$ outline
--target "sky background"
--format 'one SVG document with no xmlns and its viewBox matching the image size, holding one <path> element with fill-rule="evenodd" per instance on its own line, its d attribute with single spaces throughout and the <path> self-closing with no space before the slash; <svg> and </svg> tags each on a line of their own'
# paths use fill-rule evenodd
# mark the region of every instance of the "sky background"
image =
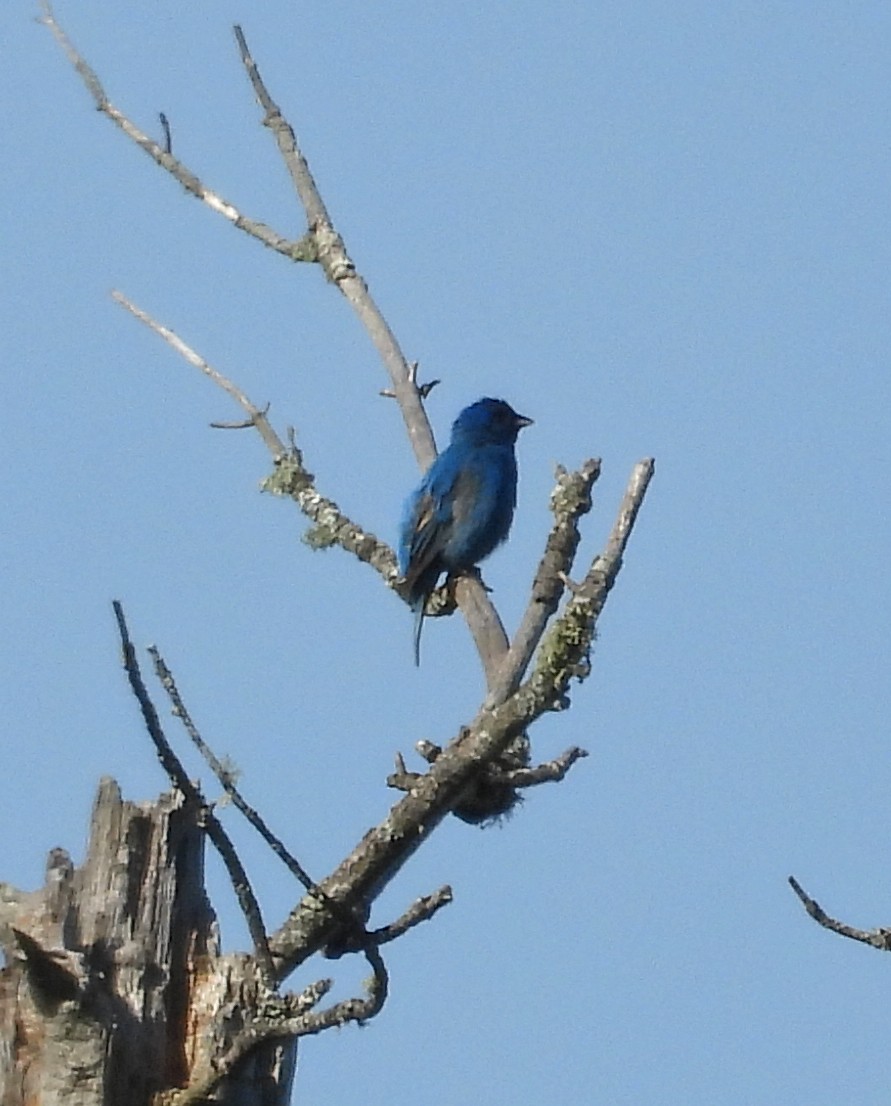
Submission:
<svg viewBox="0 0 891 1106">
<path fill-rule="evenodd" d="M 809 920 L 785 883 L 792 872 L 829 912 L 863 928 L 891 924 L 889 698 L 891 349 L 891 7 L 886 3 L 555 2 L 551 4 L 311 3 L 155 0 L 124 5 L 59 0 L 56 13 L 120 107 L 154 135 L 165 111 L 178 157 L 245 212 L 297 237 L 303 219 L 238 61 L 230 26 L 240 20 L 271 91 L 295 126 L 338 228 L 422 379 L 442 378 L 427 407 L 441 443 L 457 410 L 485 393 L 504 397 L 536 423 L 520 437 L 520 499 L 511 541 L 484 569 L 506 626 L 517 625 L 547 531 L 554 466 L 601 455 L 604 467 L 576 575 L 604 541 L 634 461 L 653 454 L 658 470 L 602 621 L 593 672 L 567 712 L 534 728 L 537 759 L 579 743 L 591 751 L 562 785 L 537 788 L 508 824 L 482 831 L 448 819 L 387 891 L 372 919 L 381 925 L 446 881 L 456 902 L 388 950 L 392 997 L 374 1023 L 302 1044 L 295 1102 L 376 1106 L 603 1104 L 887 1104 L 891 1088 L 887 1027 L 891 958 L 828 933 Z M 376 354 L 346 304 L 313 267 L 292 266 L 190 198 L 98 113 L 29 1 L 0 10 L 4 155 L 0 184 L 5 293 L 0 300 L 3 523 L 0 664 L 3 709 L 0 877 L 27 889 L 40 884 L 46 851 L 63 844 L 80 860 L 96 782 L 108 773 L 131 799 L 150 799 L 166 786 L 120 669 L 110 600 L 123 600 L 137 644 L 159 644 L 207 741 L 239 765 L 243 790 L 317 878 L 329 871 L 394 801 L 384 777 L 418 738 L 447 742 L 479 706 L 483 685 L 468 632 L 458 618 L 427 623 L 422 669 L 411 666 L 411 614 L 372 572 L 339 550 L 311 553 L 295 506 L 258 493 L 270 460 L 256 435 L 209 430 L 209 421 L 239 417 L 229 400 L 108 299 L 116 287 L 176 331 L 297 435 L 320 490 L 388 541 L 417 471 Z M 295 902 L 295 884 L 228 812 L 271 927 Z M 244 927 L 215 859 L 209 873 L 228 949 L 245 947 Z M 339 963 L 336 998 L 356 992 L 368 968 Z M 316 960 L 290 980 L 297 990 L 332 967 Z M 208 780 L 170 720 L 191 772 Z"/>
</svg>

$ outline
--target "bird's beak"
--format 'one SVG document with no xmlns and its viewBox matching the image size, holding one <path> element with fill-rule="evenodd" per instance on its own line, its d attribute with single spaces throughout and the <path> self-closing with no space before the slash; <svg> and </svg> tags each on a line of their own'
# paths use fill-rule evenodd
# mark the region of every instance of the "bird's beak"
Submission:
<svg viewBox="0 0 891 1106">
<path fill-rule="evenodd" d="M 520 429 L 530 426 L 534 424 L 534 420 L 525 416 L 517 415 L 516 418 L 516 424 L 519 430 Z"/>
</svg>

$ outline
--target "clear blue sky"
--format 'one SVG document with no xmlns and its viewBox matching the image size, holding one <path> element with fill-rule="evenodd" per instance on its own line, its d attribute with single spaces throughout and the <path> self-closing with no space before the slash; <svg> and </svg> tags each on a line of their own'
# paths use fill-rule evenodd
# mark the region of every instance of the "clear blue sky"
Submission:
<svg viewBox="0 0 891 1106">
<path fill-rule="evenodd" d="M 59 0 L 57 13 L 120 107 L 155 134 L 159 110 L 170 116 L 177 155 L 247 213 L 296 235 L 302 218 L 237 60 L 229 27 L 240 19 L 271 90 L 296 126 L 333 215 L 408 354 L 442 382 L 428 405 L 441 439 L 458 408 L 483 394 L 502 395 L 537 422 L 520 440 L 521 495 L 513 538 L 485 570 L 506 623 L 517 623 L 546 531 L 553 464 L 600 454 L 605 466 L 583 553 L 599 548 L 634 461 L 655 454 L 657 476 L 602 623 L 593 674 L 567 713 L 534 730 L 541 759 L 579 742 L 592 753 L 561 786 L 538 789 L 508 826 L 482 831 L 449 821 L 389 890 L 374 917 L 379 925 L 444 881 L 454 885 L 455 904 L 391 949 L 392 999 L 377 1021 L 302 1046 L 299 1103 L 536 1106 L 546 1103 L 863 1106 L 889 1102 L 891 959 L 817 928 L 784 883 L 791 872 L 832 912 L 865 927 L 891 923 L 887 841 L 891 829 L 889 487 L 891 292 L 891 10 L 887 3 L 786 3 L 320 4 L 152 1 L 125 7 Z M 121 675 L 109 600 L 124 600 L 136 641 L 160 644 L 207 739 L 241 766 L 243 790 L 320 877 L 388 809 L 391 759 L 419 738 L 447 741 L 478 704 L 482 688 L 472 647 L 458 619 L 428 625 L 421 671 L 411 667 L 410 614 L 371 573 L 339 551 L 309 552 L 295 508 L 257 493 L 270 464 L 256 437 L 207 429 L 237 414 L 225 398 L 108 300 L 115 286 L 176 330 L 297 433 L 321 488 L 365 525 L 389 539 L 416 470 L 370 342 L 317 270 L 288 265 L 200 206 L 100 117 L 27 0 L 0 12 L 4 128 L 2 353 L 3 403 L 2 683 L 6 800 L 0 809 L 0 877 L 28 888 L 40 882 L 45 851 L 61 843 L 79 859 L 97 778 L 114 774 L 130 798 L 152 798 L 165 784 Z M 230 816 L 272 926 L 294 902 L 295 887 Z M 214 863 L 211 872 L 228 948 L 245 941 L 237 912 Z M 366 968 L 340 965 L 338 995 L 355 990 Z M 331 970 L 313 963 L 294 986 Z"/>
</svg>

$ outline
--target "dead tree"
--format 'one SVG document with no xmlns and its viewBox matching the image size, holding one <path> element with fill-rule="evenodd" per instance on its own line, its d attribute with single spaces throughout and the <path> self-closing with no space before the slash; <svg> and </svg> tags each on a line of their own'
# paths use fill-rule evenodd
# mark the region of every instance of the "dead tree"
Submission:
<svg viewBox="0 0 891 1106">
<path fill-rule="evenodd" d="M 234 802 L 304 889 L 281 928 L 269 934 L 247 875 L 213 806 L 188 776 L 163 730 L 145 684 L 120 603 L 115 606 L 126 675 L 172 789 L 152 803 L 125 802 L 113 780 L 99 784 L 85 862 L 77 868 L 63 850 L 52 851 L 43 888 L 29 894 L 0 883 L 0 941 L 7 959 L 0 975 L 0 1103 L 4 1106 L 174 1106 L 208 1101 L 271 1106 L 288 1102 L 298 1039 L 335 1026 L 372 1019 L 385 1002 L 389 983 L 381 949 L 451 900 L 447 886 L 411 905 L 399 920 L 369 929 L 371 904 L 449 813 L 474 824 L 498 819 L 516 804 L 520 789 L 561 778 L 585 752 L 575 747 L 549 763 L 532 765 L 528 733 L 544 713 L 568 708 L 570 687 L 587 677 L 597 621 L 618 572 L 654 467 L 651 459 L 636 464 L 604 550 L 572 581 L 581 518 L 588 512 L 601 462 L 591 459 L 572 472 L 559 468 L 551 502 L 553 517 L 525 614 L 510 641 L 477 573 L 443 586 L 430 600 L 428 615 L 463 613 L 476 644 L 488 685 L 485 701 L 445 748 L 419 742 L 425 771 L 409 771 L 401 755 L 387 783 L 404 795 L 328 877 L 314 881 L 244 798 L 197 730 L 160 652 L 150 650 L 155 673 L 177 716 Z M 424 469 L 436 454 L 423 402 L 433 384 L 420 384 L 333 224 L 292 129 L 267 91 L 240 28 L 234 29 L 241 60 L 306 215 L 306 234 L 293 241 L 246 215 L 175 158 L 166 119 L 161 143 L 148 136 L 110 102 L 98 78 L 43 2 L 42 21 L 64 50 L 99 109 L 190 193 L 240 230 L 294 262 L 315 263 L 356 312 L 381 357 L 418 463 Z M 394 553 L 319 491 L 292 434 L 282 440 L 265 411 L 186 343 L 118 292 L 113 298 L 236 400 L 242 421 L 225 425 L 256 429 L 273 458 L 265 490 L 291 499 L 310 520 L 309 544 L 340 547 L 374 570 L 385 585 L 402 595 Z M 209 839 L 224 861 L 252 937 L 251 951 L 221 955 L 215 914 L 203 887 L 204 844 Z M 366 994 L 325 1006 L 331 980 L 323 977 L 296 995 L 282 990 L 293 970 L 318 953 L 328 958 L 362 955 L 372 968 Z"/>
</svg>

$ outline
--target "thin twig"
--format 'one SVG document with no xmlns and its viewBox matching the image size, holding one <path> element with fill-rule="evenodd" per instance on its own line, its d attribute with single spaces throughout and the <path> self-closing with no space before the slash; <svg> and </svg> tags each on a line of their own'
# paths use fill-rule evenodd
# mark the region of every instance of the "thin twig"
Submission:
<svg viewBox="0 0 891 1106">
<path fill-rule="evenodd" d="M 302 866 L 281 841 L 268 827 L 261 815 L 245 801 L 235 784 L 232 775 L 220 761 L 198 731 L 183 701 L 171 672 L 156 646 L 149 646 L 148 651 L 153 660 L 156 674 L 171 701 L 173 713 L 181 722 L 187 733 L 214 773 L 217 779 L 235 806 L 268 844 L 272 850 L 306 889 L 311 891 L 316 887 L 315 883 Z"/>
<path fill-rule="evenodd" d="M 844 937 L 866 944 L 883 951 L 891 951 L 891 928 L 881 927 L 869 931 L 856 928 L 839 921 L 827 915 L 817 902 L 806 893 L 794 877 L 790 876 L 788 882 L 810 916 L 821 926 Z"/>
<path fill-rule="evenodd" d="M 156 675 L 171 701 L 172 712 L 181 722 L 187 733 L 236 807 L 305 888 L 324 907 L 330 910 L 339 929 L 339 954 L 366 950 L 370 946 L 386 943 L 420 922 L 429 918 L 451 899 L 451 888 L 443 887 L 433 895 L 417 900 L 395 923 L 369 934 L 360 918 L 341 903 L 332 901 L 319 887 L 280 839 L 270 829 L 260 814 L 246 802 L 234 782 L 233 775 L 217 757 L 199 732 L 183 700 L 171 671 L 156 646 L 149 646 L 148 651 L 153 661 Z"/>
<path fill-rule="evenodd" d="M 121 641 L 123 663 L 131 688 L 138 702 L 147 728 L 162 766 L 173 784 L 201 812 L 201 824 L 223 860 L 238 901 L 246 920 L 260 968 L 267 982 L 271 983 L 275 974 L 262 914 L 246 873 L 231 841 L 199 789 L 190 779 L 163 732 L 158 715 L 143 682 L 135 650 L 132 644 L 121 603 L 115 599 L 113 607 Z"/>
<path fill-rule="evenodd" d="M 287 452 L 285 445 L 274 431 L 267 417 L 268 406 L 263 410 L 259 409 L 236 384 L 212 366 L 172 331 L 129 300 L 123 293 L 116 290 L 111 293 L 112 299 L 159 336 L 193 367 L 197 368 L 228 394 L 247 413 L 249 425 L 254 425 L 273 457 L 282 456 Z"/>
<path fill-rule="evenodd" d="M 558 757 L 530 768 L 520 768 L 502 772 L 502 778 L 503 782 L 515 788 L 525 788 L 548 782 L 558 782 L 562 780 L 570 769 L 578 760 L 588 756 L 587 751 L 582 748 L 573 746 Z"/>
<path fill-rule="evenodd" d="M 312 253 L 313 245 L 305 239 L 291 240 L 279 234 L 266 224 L 243 215 L 236 206 L 203 184 L 201 180 L 169 152 L 140 129 L 110 101 L 97 75 L 56 20 L 51 3 L 47 0 L 40 0 L 42 15 L 40 20 L 51 32 L 82 80 L 100 112 L 106 116 L 159 165 L 174 177 L 184 189 L 238 228 L 268 247 L 292 260 L 299 261 L 316 260 Z"/>
<path fill-rule="evenodd" d="M 213 421 L 208 424 L 212 429 L 234 430 L 254 429 L 256 425 L 253 420 L 241 420 L 239 421 Z M 268 404 L 266 409 L 268 412 Z"/>
<path fill-rule="evenodd" d="M 164 112 L 160 112 L 159 117 L 164 137 L 164 153 L 169 155 L 172 154 L 172 138 L 169 120 Z"/>
<path fill-rule="evenodd" d="M 232 775 L 202 737 L 181 696 L 174 677 L 157 646 L 149 645 L 148 654 L 155 663 L 155 674 L 169 697 L 174 713 L 203 757 L 233 803 L 269 846 L 273 852 L 308 891 L 315 889 L 315 882 L 297 858 L 285 847 L 284 842 L 271 831 L 261 814 L 246 802 L 232 779 Z"/>
<path fill-rule="evenodd" d="M 146 727 L 155 747 L 157 755 L 162 767 L 177 790 L 205 809 L 207 805 L 197 788 L 191 781 L 163 732 L 157 712 L 143 682 L 135 649 L 130 638 L 122 605 L 117 599 L 112 603 L 121 642 L 123 666 L 127 674 L 131 689 L 138 702 Z"/>
<path fill-rule="evenodd" d="M 453 894 L 450 886 L 445 885 L 432 894 L 420 898 L 394 922 L 371 932 L 370 936 L 375 944 L 379 946 L 396 939 L 415 926 L 432 918 L 438 910 L 452 902 Z"/>
<path fill-rule="evenodd" d="M 321 225 L 331 225 L 330 217 L 310 171 L 309 166 L 298 145 L 294 130 L 284 118 L 278 106 L 271 97 L 261 77 L 257 66 L 250 52 L 241 26 L 235 25 L 233 29 L 241 59 L 260 105 L 265 113 L 263 124 L 271 130 L 275 137 L 282 157 L 306 214 L 308 224 L 311 230 Z M 351 262 L 347 260 L 347 267 L 353 268 Z"/>
<path fill-rule="evenodd" d="M 118 291 L 112 293 L 113 299 L 160 337 L 191 365 L 197 368 L 222 389 L 248 414 L 250 423 L 256 427 L 273 458 L 275 469 L 261 484 L 261 488 L 271 494 L 291 497 L 314 525 L 303 540 L 317 548 L 338 545 L 375 569 L 388 585 L 397 591 L 398 572 L 394 553 L 386 544 L 348 518 L 333 500 L 323 496 L 316 489 L 313 476 L 304 466 L 301 452 L 294 443 L 286 447 L 267 419 L 268 407 L 260 410 L 238 386 L 208 362 L 170 329 L 157 321 Z"/>
</svg>

